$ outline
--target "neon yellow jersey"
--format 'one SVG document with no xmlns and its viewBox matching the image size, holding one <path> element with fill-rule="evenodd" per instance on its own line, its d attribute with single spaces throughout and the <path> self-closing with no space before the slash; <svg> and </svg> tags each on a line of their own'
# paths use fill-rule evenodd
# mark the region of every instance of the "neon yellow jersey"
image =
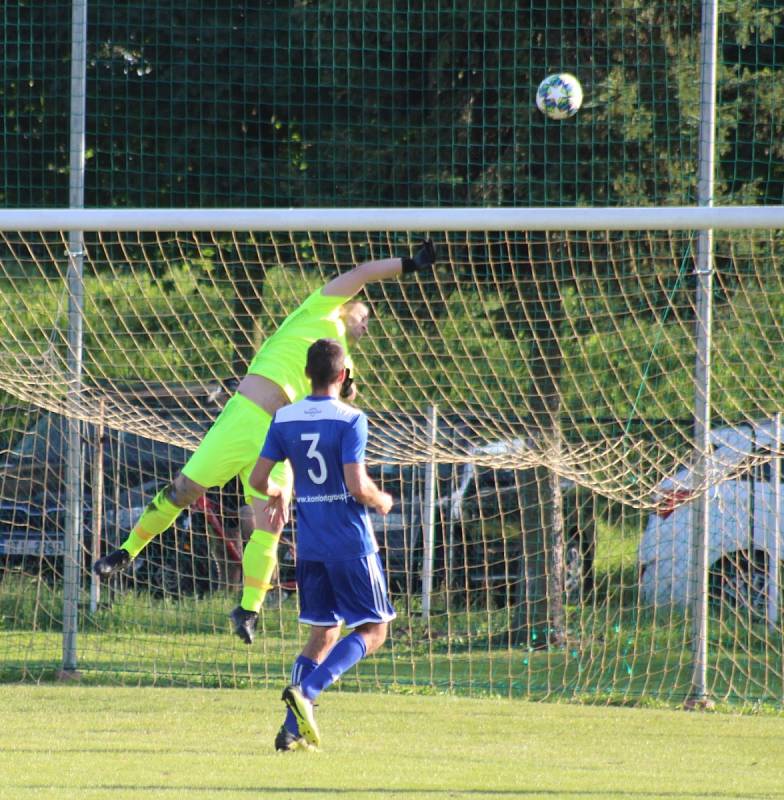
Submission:
<svg viewBox="0 0 784 800">
<path fill-rule="evenodd" d="M 350 298 L 321 295 L 322 290 L 318 288 L 298 308 L 287 317 L 280 326 L 263 344 L 253 359 L 248 369 L 248 373 L 261 375 L 278 384 L 284 391 L 291 402 L 299 401 L 311 393 L 310 381 L 304 373 L 307 357 L 307 349 L 320 338 L 335 338 L 343 347 L 346 353 L 346 366 L 350 368 L 353 376 L 354 370 L 348 351 L 345 326 L 340 315 L 341 308 Z"/>
</svg>

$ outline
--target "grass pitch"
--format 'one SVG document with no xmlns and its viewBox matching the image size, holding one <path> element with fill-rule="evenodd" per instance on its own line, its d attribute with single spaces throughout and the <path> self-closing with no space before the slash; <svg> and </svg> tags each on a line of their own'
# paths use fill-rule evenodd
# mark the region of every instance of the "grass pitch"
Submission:
<svg viewBox="0 0 784 800">
<path fill-rule="evenodd" d="M 64 798 L 150 800 L 161 798 L 343 798 L 376 800 L 554 798 L 784 798 L 784 717 L 685 712 L 435 696 L 390 695 L 328 691 L 317 709 L 324 742 L 321 752 L 276 754 L 271 744 L 284 710 L 277 691 L 6 685 L 0 687 L 0 799 Z"/>
</svg>

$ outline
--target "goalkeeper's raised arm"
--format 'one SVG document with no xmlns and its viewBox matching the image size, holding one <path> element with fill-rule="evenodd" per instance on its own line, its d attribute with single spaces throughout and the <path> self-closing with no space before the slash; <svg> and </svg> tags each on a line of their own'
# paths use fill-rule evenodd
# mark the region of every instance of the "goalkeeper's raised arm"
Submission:
<svg viewBox="0 0 784 800">
<path fill-rule="evenodd" d="M 409 257 L 395 258 L 366 262 L 358 265 L 351 270 L 335 278 L 325 285 L 321 291 L 323 295 L 347 298 L 351 298 L 368 283 L 376 282 L 432 267 L 436 261 L 436 253 L 435 248 L 431 240 L 425 240 L 417 251 Z"/>
</svg>

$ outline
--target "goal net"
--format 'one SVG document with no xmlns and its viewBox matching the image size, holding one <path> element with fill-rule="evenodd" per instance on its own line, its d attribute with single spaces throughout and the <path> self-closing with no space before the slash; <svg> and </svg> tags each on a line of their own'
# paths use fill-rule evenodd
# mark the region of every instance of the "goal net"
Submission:
<svg viewBox="0 0 784 800">
<path fill-rule="evenodd" d="M 302 643 L 293 580 L 293 529 L 285 531 L 275 591 L 267 597 L 253 650 L 233 640 L 226 615 L 238 599 L 247 515 L 234 484 L 212 491 L 137 558 L 132 569 L 99 586 L 89 573 L 93 559 L 122 542 L 146 501 L 177 472 L 230 395 L 261 342 L 314 289 L 359 262 L 409 253 L 426 234 L 435 241 L 440 257 L 435 270 L 371 285 L 363 293 L 372 310 L 371 332 L 355 348 L 359 405 L 370 414 L 369 471 L 396 498 L 393 512 L 375 523 L 398 616 L 386 650 L 364 664 L 345 685 L 439 688 L 529 695 L 682 698 L 689 689 L 689 595 L 694 499 L 704 490 L 709 504 L 710 692 L 733 701 L 780 698 L 782 689 L 780 601 L 782 342 L 782 239 L 763 209 L 738 212 L 713 234 L 712 326 L 709 332 L 713 433 L 701 472 L 695 471 L 694 402 L 708 387 L 695 382 L 698 347 L 696 259 L 699 210 L 641 211 L 631 221 L 620 208 L 593 224 L 594 210 L 558 211 L 554 222 L 511 225 L 502 211 L 473 210 L 471 225 L 458 209 L 436 218 L 412 210 L 400 225 L 389 209 L 374 226 L 351 210 L 310 215 L 278 211 L 297 224 L 287 231 L 223 212 L 197 212 L 66 216 L 54 231 L 44 212 L 28 212 L 26 223 L 4 224 L 0 239 L 0 276 L 5 312 L 0 319 L 0 510 L 0 659 L 4 678 L 47 676 L 61 661 L 68 497 L 79 496 L 78 664 L 81 672 L 98 680 L 223 685 L 281 683 Z M 78 430 L 78 462 L 68 436 Z M 73 227 L 85 230 L 74 248 Z M 76 483 L 66 465 L 79 465 Z"/>
</svg>

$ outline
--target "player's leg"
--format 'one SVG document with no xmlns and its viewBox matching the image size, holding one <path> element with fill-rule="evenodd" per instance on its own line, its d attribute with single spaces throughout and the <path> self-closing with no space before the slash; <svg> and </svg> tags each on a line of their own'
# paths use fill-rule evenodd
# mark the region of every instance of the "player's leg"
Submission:
<svg viewBox="0 0 784 800">
<path fill-rule="evenodd" d="M 343 619 L 347 627 L 354 629 L 351 633 L 338 641 L 328 654 L 301 684 L 300 689 L 303 698 L 312 704 L 319 694 L 335 682 L 348 670 L 369 654 L 378 649 L 386 639 L 388 624 L 396 616 L 389 599 L 380 557 L 376 553 L 361 558 L 325 564 L 335 602 L 335 616 Z"/>
<path fill-rule="evenodd" d="M 302 682 L 301 689 L 303 694 L 310 702 L 314 702 L 321 692 L 337 681 L 344 673 L 380 647 L 386 639 L 389 622 L 366 622 L 338 641 L 322 663 Z"/>
<path fill-rule="evenodd" d="M 271 578 L 277 564 L 277 551 L 280 534 L 283 526 L 281 522 L 271 523 L 269 513 L 265 510 L 266 498 L 255 497 L 250 500 L 254 515 L 254 527 L 243 554 L 243 591 L 240 605 L 243 609 L 258 612 L 267 592 L 271 587 Z"/>
<path fill-rule="evenodd" d="M 282 528 L 282 523 L 272 524 L 264 507 L 264 500 L 260 497 L 248 497 L 246 484 L 246 497 L 253 510 L 253 529 L 243 552 L 243 589 L 240 604 L 232 610 L 230 616 L 236 635 L 247 644 L 251 644 L 254 640 L 259 611 L 266 595 L 271 586 L 271 581 L 277 562 L 277 551 L 279 538 Z"/>
<path fill-rule="evenodd" d="M 345 618 L 346 625 L 355 629 L 335 644 L 323 660 L 298 686 L 291 685 L 283 692 L 283 698 L 296 720 L 300 733 L 311 744 L 319 747 L 320 737 L 313 712 L 315 699 L 347 671 L 383 644 L 386 638 L 389 622 L 395 615 L 388 598 L 380 560 L 377 554 L 360 559 L 326 565 L 336 602 L 336 614 Z"/>
<path fill-rule="evenodd" d="M 293 684 L 284 691 L 283 698 L 287 705 L 292 719 L 296 721 L 297 729 L 306 742 L 317 747 L 320 745 L 320 734 L 315 722 L 314 708 L 315 700 L 323 691 L 338 680 L 342 675 L 383 644 L 387 636 L 388 622 L 366 622 L 338 641 L 322 661 L 304 677 L 298 686 Z M 291 730 L 291 720 L 287 715 L 287 721 L 281 731 Z M 336 634 L 340 630 L 335 628 Z"/>
<path fill-rule="evenodd" d="M 259 494 L 250 487 L 248 480 L 251 471 L 256 462 L 254 457 L 253 463 L 244 467 L 240 474 L 245 489 L 246 499 L 253 507 L 254 527 L 243 554 L 243 590 L 240 604 L 231 613 L 230 617 L 234 626 L 235 633 L 247 644 L 253 643 L 259 611 L 266 595 L 271 586 L 271 580 L 277 564 L 277 553 L 279 537 L 283 526 L 280 522 L 272 524 L 265 508 L 267 497 Z M 288 463 L 279 463 L 273 469 L 270 476 L 271 480 L 281 488 L 288 502 L 291 494 L 292 476 Z"/>
<path fill-rule="evenodd" d="M 131 558 L 135 558 L 153 538 L 169 528 L 181 511 L 197 501 L 206 491 L 206 487 L 192 480 L 181 472 L 170 485 L 159 491 L 137 521 L 126 540 L 121 546 L 129 552 Z"/>
<path fill-rule="evenodd" d="M 310 637 L 300 656 L 308 660 L 301 662 L 304 667 L 297 676 L 292 669 L 292 684 L 284 690 L 282 698 L 288 707 L 283 729 L 302 737 L 311 745 L 318 746 L 320 738 L 313 711 L 312 703 L 303 697 L 298 685 L 307 678 L 330 651 L 339 637 L 341 620 L 335 609 L 336 604 L 327 568 L 323 563 L 298 559 L 296 565 L 296 577 L 299 606 L 299 622 L 311 626 Z"/>
<path fill-rule="evenodd" d="M 180 473 L 173 482 L 159 491 L 145 509 L 120 547 L 106 556 L 96 561 L 93 567 L 95 574 L 105 577 L 127 566 L 147 545 L 155 537 L 170 527 L 182 510 L 194 502 L 207 490 Z"/>
<path fill-rule="evenodd" d="M 276 751 L 290 751 L 309 746 L 300 732 L 296 718 L 292 710 L 287 707 L 286 716 L 275 738 L 274 743 Z M 318 662 L 306 656 L 304 649 L 292 666 L 290 677 L 290 685 L 297 685 L 303 680 L 318 666 Z"/>
<path fill-rule="evenodd" d="M 312 626 L 309 638 L 302 651 L 293 664 L 290 677 L 290 685 L 296 686 L 302 683 L 317 667 L 324 659 L 339 639 L 340 628 L 337 624 L 329 626 Z M 300 732 L 296 717 L 292 709 L 288 708 L 284 722 L 275 738 L 275 748 L 279 751 L 288 751 L 309 746 Z"/>
<path fill-rule="evenodd" d="M 235 395 L 228 402 L 178 476 L 171 484 L 156 495 L 135 524 L 127 539 L 121 544 L 120 549 L 97 561 L 93 568 L 97 575 L 106 576 L 128 565 L 153 538 L 168 529 L 182 510 L 197 500 L 209 487 L 222 485 L 237 475 L 252 453 L 258 455 L 266 432 L 258 434 L 253 409 L 264 415 L 263 410 L 244 398 Z"/>
<path fill-rule="evenodd" d="M 359 558 L 326 564 L 303 561 L 297 562 L 297 580 L 300 603 L 300 621 L 312 625 L 311 638 L 303 653 L 319 664 L 296 684 L 284 689 L 283 699 L 297 723 L 299 732 L 311 744 L 319 746 L 320 738 L 313 711 L 315 698 L 367 655 L 378 649 L 385 642 L 389 622 L 396 616 L 389 599 L 382 565 L 378 553 Z M 355 630 L 338 641 L 340 620 Z"/>
</svg>

